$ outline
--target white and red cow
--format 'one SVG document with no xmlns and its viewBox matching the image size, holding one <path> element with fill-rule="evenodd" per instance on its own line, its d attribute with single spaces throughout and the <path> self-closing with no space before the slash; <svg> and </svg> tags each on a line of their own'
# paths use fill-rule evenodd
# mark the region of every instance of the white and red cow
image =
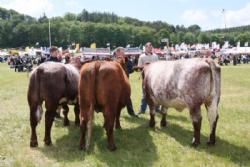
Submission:
<svg viewBox="0 0 250 167">
<path fill-rule="evenodd" d="M 195 146 L 200 143 L 200 131 L 202 118 L 200 106 L 204 103 L 207 110 L 211 131 L 207 144 L 215 144 L 215 135 L 218 116 L 218 106 L 220 98 L 220 85 L 221 81 L 220 74 L 220 67 L 211 59 L 205 59 L 195 58 L 193 59 L 189 59 L 174 61 L 161 61 L 150 64 L 144 68 L 143 74 L 144 76 L 143 84 L 146 95 L 146 98 L 150 108 L 150 128 L 155 126 L 154 110 L 156 105 L 162 105 L 162 115 L 161 126 L 166 126 L 166 113 L 168 108 L 172 107 L 181 112 L 184 108 L 189 108 L 191 119 L 192 119 L 194 131 L 192 144 Z"/>
</svg>

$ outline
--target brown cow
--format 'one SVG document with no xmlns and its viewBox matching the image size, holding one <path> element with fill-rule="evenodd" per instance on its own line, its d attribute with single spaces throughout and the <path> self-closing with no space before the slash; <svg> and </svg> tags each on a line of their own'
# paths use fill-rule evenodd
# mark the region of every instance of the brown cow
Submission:
<svg viewBox="0 0 250 167">
<path fill-rule="evenodd" d="M 88 150 L 90 144 L 90 140 L 92 131 L 92 123 L 94 112 L 94 110 L 101 111 L 103 112 L 104 120 L 104 127 L 105 127 L 108 139 L 108 149 L 112 151 L 116 149 L 113 139 L 113 132 L 114 122 L 116 129 L 121 128 L 119 119 L 121 110 L 127 103 L 129 99 L 130 95 L 130 86 L 128 78 L 120 63 L 113 61 L 94 61 L 85 64 L 82 68 L 80 73 L 79 92 L 80 114 L 80 128 L 81 132 L 80 143 L 80 148 Z M 122 65 L 125 61 L 121 61 Z M 85 135 L 87 140 L 85 142 Z M 86 135 L 87 131 L 87 137 Z"/>
<path fill-rule="evenodd" d="M 218 117 L 218 110 L 217 112 L 220 96 L 220 67 L 214 63 L 213 59 L 204 59 L 196 58 L 194 59 L 190 59 L 174 61 L 162 61 L 150 64 L 144 68 L 144 89 L 146 94 L 146 98 L 148 103 L 150 107 L 150 126 L 153 127 L 155 126 L 155 118 L 154 120 L 155 111 L 154 110 L 156 105 L 162 105 L 162 116 L 161 125 L 166 127 L 166 114 L 167 108 L 172 107 L 180 111 L 181 111 L 185 108 L 189 109 L 191 118 L 193 122 L 193 126 L 194 130 L 193 140 L 192 144 L 195 146 L 200 143 L 200 136 L 201 120 L 202 120 L 200 108 L 201 104 L 205 104 L 207 110 L 210 127 L 210 136 L 208 140 L 207 144 L 215 144 L 215 134 Z"/>
<path fill-rule="evenodd" d="M 31 133 L 30 146 L 34 147 L 38 146 L 36 131 L 36 127 L 42 116 L 42 104 L 44 100 L 45 102 L 46 111 L 45 116 L 45 136 L 44 141 L 46 145 L 51 145 L 51 140 L 50 133 L 54 118 L 56 114 L 56 110 L 62 108 L 65 110 L 63 111 L 64 117 L 64 125 L 68 125 L 69 121 L 67 116 L 69 108 L 68 108 L 67 104 L 75 104 L 74 112 L 75 110 L 75 124 L 78 125 L 80 121 L 79 120 L 78 92 L 79 73 L 80 65 L 75 62 L 72 64 L 67 64 L 52 62 L 45 62 L 39 66 L 31 72 L 27 96 L 30 109 L 30 117 Z"/>
</svg>

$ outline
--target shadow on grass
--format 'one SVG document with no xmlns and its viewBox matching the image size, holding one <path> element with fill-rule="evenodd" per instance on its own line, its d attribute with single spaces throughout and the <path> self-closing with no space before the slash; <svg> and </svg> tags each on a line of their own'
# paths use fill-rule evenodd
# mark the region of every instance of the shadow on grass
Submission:
<svg viewBox="0 0 250 167">
<path fill-rule="evenodd" d="M 168 114 L 166 117 L 167 120 L 174 120 L 184 122 L 190 122 L 192 121 L 187 118 L 188 117 L 183 116 L 179 116 L 171 115 Z"/>
<path fill-rule="evenodd" d="M 182 145 L 186 147 L 189 147 L 194 149 L 200 152 L 205 152 L 209 154 L 224 158 L 229 160 L 241 166 L 249 166 L 250 164 L 250 151 L 247 147 L 239 146 L 232 144 L 225 140 L 217 136 L 216 139 L 216 145 L 214 146 L 207 146 L 206 143 L 208 136 L 205 136 L 201 134 L 201 144 L 196 148 L 195 148 L 191 146 L 191 142 L 193 134 L 193 131 L 185 129 L 184 129 L 180 126 L 176 124 L 169 124 L 167 128 L 162 128 L 161 131 L 172 137 Z"/>
<path fill-rule="evenodd" d="M 218 136 L 216 136 L 216 145 L 214 146 L 208 146 L 207 147 L 206 142 L 208 138 L 209 137 L 201 134 L 201 144 L 196 148 L 191 145 L 191 141 L 193 136 L 193 132 L 194 131 L 185 129 L 177 124 L 173 123 L 172 122 L 178 120 L 178 121 L 182 121 L 186 123 L 190 122 L 191 125 L 191 120 L 188 120 L 188 118 L 184 116 L 180 116 L 168 115 L 166 120 L 171 120 L 171 124 L 168 121 L 168 124 L 166 128 L 158 128 L 157 125 L 160 121 L 156 122 L 156 129 L 160 131 L 160 132 L 164 132 L 165 134 L 172 137 L 178 142 L 182 145 L 189 148 L 197 150 L 199 152 L 206 152 L 206 153 L 227 159 L 241 166 L 250 166 L 250 151 L 247 147 L 239 146 L 230 143 L 224 139 L 223 139 Z M 126 121 L 133 122 L 137 122 L 144 126 L 145 128 L 145 122 L 147 127 L 149 129 L 150 129 L 148 125 L 149 121 L 149 120 L 144 117 L 140 117 L 138 122 L 137 120 L 130 117 L 125 117 Z M 161 118 L 161 117 L 158 113 L 157 117 Z"/>
<path fill-rule="evenodd" d="M 93 125 L 93 130 L 90 147 L 89 153 L 79 149 L 80 129 L 74 126 L 74 122 L 70 122 L 70 126 L 66 128 L 68 128 L 68 134 L 54 141 L 53 146 L 49 147 L 38 147 L 38 150 L 42 152 L 49 158 L 55 159 L 60 162 L 61 161 L 65 163 L 70 162 L 83 161 L 87 157 L 91 156 L 91 159 L 98 161 L 105 164 L 109 166 L 152 166 L 154 162 L 158 159 L 155 146 L 153 142 L 150 133 L 151 129 L 147 128 L 143 125 L 136 128 L 130 129 L 114 130 L 114 140 L 118 149 L 114 152 L 110 152 L 107 148 L 107 139 L 106 132 L 101 126 L 97 125 Z M 55 121 L 55 126 L 59 127 L 63 126 L 61 121 Z M 137 122 L 135 118 L 130 118 Z"/>
</svg>

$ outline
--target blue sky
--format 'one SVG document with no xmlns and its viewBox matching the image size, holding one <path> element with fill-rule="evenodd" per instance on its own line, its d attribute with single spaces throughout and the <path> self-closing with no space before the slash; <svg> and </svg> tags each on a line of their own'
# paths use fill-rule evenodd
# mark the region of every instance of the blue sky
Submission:
<svg viewBox="0 0 250 167">
<path fill-rule="evenodd" d="M 113 12 L 120 16 L 127 16 L 146 21 L 154 21 L 159 20 L 167 22 L 174 25 L 183 25 L 188 26 L 193 24 L 197 24 L 201 26 L 203 30 L 218 28 L 223 28 L 225 21 L 222 13 L 222 9 L 225 9 L 225 14 L 226 26 L 230 27 L 250 24 L 250 1 L 248 0 L 208 0 L 122 0 L 51 0 L 0 0 L 0 6 L 5 8 L 17 10 L 19 12 L 31 15 L 31 16 L 38 17 L 44 12 L 50 17 L 63 15 L 67 12 L 80 13 L 84 8 L 91 12 L 95 11 L 104 12 Z"/>
</svg>

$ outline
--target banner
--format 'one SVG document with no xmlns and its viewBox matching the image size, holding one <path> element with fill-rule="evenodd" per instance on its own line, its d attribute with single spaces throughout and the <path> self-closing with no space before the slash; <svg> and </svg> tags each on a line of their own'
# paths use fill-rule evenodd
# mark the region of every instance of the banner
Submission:
<svg viewBox="0 0 250 167">
<path fill-rule="evenodd" d="M 139 47 L 134 47 L 136 48 L 125 48 L 125 54 L 128 55 L 139 55 L 143 52 L 142 51 Z"/>
<path fill-rule="evenodd" d="M 83 51 L 84 56 L 85 55 L 89 55 L 102 56 L 109 56 L 110 54 L 110 49 L 108 48 L 84 48 Z"/>
</svg>

